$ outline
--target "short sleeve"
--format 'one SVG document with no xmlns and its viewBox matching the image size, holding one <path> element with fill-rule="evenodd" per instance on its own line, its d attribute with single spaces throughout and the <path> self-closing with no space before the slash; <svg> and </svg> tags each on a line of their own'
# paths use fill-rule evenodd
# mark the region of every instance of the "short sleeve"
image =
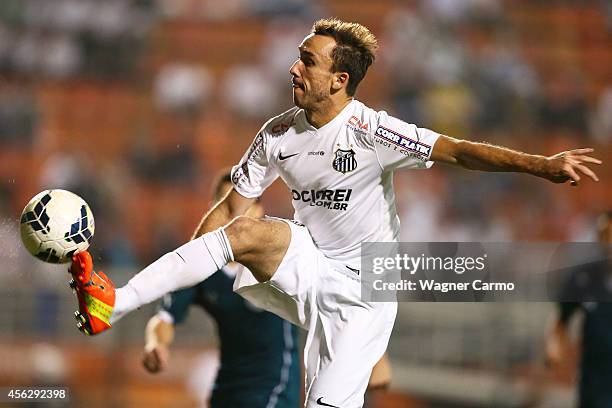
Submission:
<svg viewBox="0 0 612 408">
<path fill-rule="evenodd" d="M 172 318 L 175 325 L 183 322 L 187 316 L 189 307 L 193 302 L 197 293 L 197 287 L 190 287 L 185 289 L 179 290 L 166 295 L 162 299 L 160 310 L 167 312 Z"/>
<path fill-rule="evenodd" d="M 267 156 L 267 140 L 265 131 L 262 129 L 257 135 L 253 141 L 249 149 L 244 155 L 238 164 L 232 168 L 231 176 L 235 190 L 243 196 L 249 198 L 255 198 L 260 196 L 267 187 L 275 181 L 278 176 L 276 169 L 271 165 Z"/>
<path fill-rule="evenodd" d="M 418 128 L 415 124 L 410 124 L 388 115 L 384 112 L 379 112 L 379 118 L 378 125 L 374 133 L 374 143 L 376 152 L 381 166 L 385 171 L 404 167 L 411 168 L 428 168 L 432 166 L 433 162 L 429 160 L 435 143 L 440 135 L 428 129 L 422 128 Z"/>
</svg>

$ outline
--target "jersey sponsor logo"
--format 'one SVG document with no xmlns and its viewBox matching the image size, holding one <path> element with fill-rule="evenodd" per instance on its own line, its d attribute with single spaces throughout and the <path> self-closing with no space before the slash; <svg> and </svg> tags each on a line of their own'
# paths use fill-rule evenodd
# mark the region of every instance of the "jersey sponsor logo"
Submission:
<svg viewBox="0 0 612 408">
<path fill-rule="evenodd" d="M 283 156 L 282 152 L 279 152 L 278 159 L 281 161 L 283 161 L 287 159 L 295 156 L 299 154 L 299 152 L 297 153 L 291 154 L 284 156 Z"/>
<path fill-rule="evenodd" d="M 359 118 L 355 116 L 351 116 L 346 125 L 351 129 L 358 133 L 362 133 L 363 134 L 367 133 L 369 129 L 369 124 L 366 122 L 362 122 Z"/>
<path fill-rule="evenodd" d="M 348 203 L 352 193 L 352 189 L 337 189 L 333 190 L 329 189 L 321 190 L 316 190 L 305 190 L 304 191 L 292 190 L 292 196 L 293 200 L 307 203 L 311 206 L 315 206 L 332 210 L 346 211 L 348 207 Z"/>
<path fill-rule="evenodd" d="M 341 408 L 339 407 L 338 406 L 329 404 L 323 401 L 323 397 L 321 397 L 316 400 L 317 405 L 328 407 L 337 408 Z"/>
<path fill-rule="evenodd" d="M 335 155 L 332 164 L 333 169 L 344 174 L 348 172 L 353 171 L 357 167 L 356 154 L 353 149 L 345 150 L 341 149 L 337 149 L 334 154 Z"/>
<path fill-rule="evenodd" d="M 403 149 L 406 149 L 416 153 L 424 156 L 429 157 L 431 153 L 431 146 L 425 144 L 414 140 L 409 138 L 383 126 L 379 126 L 376 130 L 375 135 L 380 137 L 390 142 Z"/>
<path fill-rule="evenodd" d="M 308 156 L 324 156 L 325 154 L 325 152 L 323 151 L 310 151 L 312 152 L 308 152 Z"/>
</svg>

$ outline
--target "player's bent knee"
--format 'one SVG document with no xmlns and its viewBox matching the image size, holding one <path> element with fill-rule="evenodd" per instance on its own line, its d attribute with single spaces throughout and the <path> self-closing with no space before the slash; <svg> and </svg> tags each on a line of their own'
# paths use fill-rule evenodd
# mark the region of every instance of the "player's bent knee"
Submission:
<svg viewBox="0 0 612 408">
<path fill-rule="evenodd" d="M 276 228 L 270 225 L 270 221 L 258 219 L 246 216 L 239 216 L 225 227 L 225 232 L 230 242 L 234 256 L 239 257 L 243 255 L 263 252 L 268 253 L 275 250 L 275 244 L 279 233 Z"/>
<path fill-rule="evenodd" d="M 235 260 L 241 263 L 250 269 L 259 281 L 269 280 L 276 270 L 288 248 L 291 238 L 291 232 L 289 227 L 285 222 L 277 220 L 267 220 L 257 219 L 245 216 L 239 216 L 224 228 L 230 243 Z"/>
<path fill-rule="evenodd" d="M 239 216 L 233 220 L 227 225 L 225 226 L 224 230 L 227 236 L 233 251 L 234 257 L 240 256 L 242 254 L 250 251 L 254 241 L 251 236 L 254 229 L 254 220 L 252 218 L 244 216 Z"/>
</svg>

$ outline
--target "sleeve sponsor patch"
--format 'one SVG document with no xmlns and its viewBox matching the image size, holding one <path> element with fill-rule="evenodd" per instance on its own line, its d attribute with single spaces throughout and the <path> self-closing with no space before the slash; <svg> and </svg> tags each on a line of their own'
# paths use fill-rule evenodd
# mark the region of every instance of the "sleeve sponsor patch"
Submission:
<svg viewBox="0 0 612 408">
<path fill-rule="evenodd" d="M 232 176 L 232 180 L 233 184 L 237 186 L 245 182 L 248 177 L 244 172 L 244 168 L 246 167 L 248 172 L 248 167 L 243 165 L 241 166 L 237 166 L 234 168 Z"/>
<path fill-rule="evenodd" d="M 264 145 L 264 138 L 262 133 L 260 132 L 256 137 L 253 142 L 247 154 L 247 158 L 246 162 L 252 162 L 255 158 L 263 153 Z"/>
<path fill-rule="evenodd" d="M 387 128 L 379 125 L 375 132 L 375 135 L 399 147 L 410 151 L 426 157 L 429 157 L 431 153 L 431 146 L 414 140 L 407 137 L 399 133 Z"/>
<path fill-rule="evenodd" d="M 233 169 L 232 178 L 232 182 L 237 186 L 249 179 L 250 179 L 250 170 L 249 166 L 258 160 L 264 153 L 264 137 L 262 133 L 258 133 L 245 156 L 239 165 Z"/>
<path fill-rule="evenodd" d="M 237 192 L 246 197 L 250 198 L 259 197 L 268 186 L 278 177 L 278 173 L 273 165 L 270 165 L 266 152 L 268 134 L 260 131 L 253 141 L 250 147 L 237 165 L 232 168 L 231 179 Z"/>
</svg>

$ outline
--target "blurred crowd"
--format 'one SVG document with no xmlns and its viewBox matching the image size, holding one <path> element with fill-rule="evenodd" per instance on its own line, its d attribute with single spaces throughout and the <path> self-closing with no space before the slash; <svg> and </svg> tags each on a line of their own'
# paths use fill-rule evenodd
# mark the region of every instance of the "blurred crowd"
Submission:
<svg viewBox="0 0 612 408">
<path fill-rule="evenodd" d="M 101 262 L 118 266 L 139 266 L 154 259 L 186 240 L 210 202 L 209 184 L 217 171 L 238 161 L 264 120 L 291 107 L 289 67 L 297 55 L 296 47 L 317 17 L 333 15 L 367 24 L 380 39 L 379 58 L 356 95 L 360 100 L 405 120 L 453 136 L 503 145 L 535 153 L 552 154 L 562 149 L 595 146 L 597 158 L 608 159 L 612 150 L 612 11 L 607 1 L 567 1 L 437 0 L 405 1 L 207 0 L 5 0 L 0 3 L 0 216 L 0 234 L 5 242 L 0 258 L 20 257 L 9 242 L 18 240 L 15 224 L 24 205 L 39 190 L 62 187 L 80 194 L 92 206 L 97 228 L 92 250 Z M 602 181 L 569 189 L 524 176 L 484 174 L 435 166 L 430 172 L 396 172 L 396 183 L 404 240 L 489 241 L 528 240 L 592 240 L 593 218 L 612 203 L 611 168 L 607 163 L 600 170 Z M 263 198 L 270 215 L 292 217 L 290 197 L 283 188 L 275 187 Z"/>
</svg>

